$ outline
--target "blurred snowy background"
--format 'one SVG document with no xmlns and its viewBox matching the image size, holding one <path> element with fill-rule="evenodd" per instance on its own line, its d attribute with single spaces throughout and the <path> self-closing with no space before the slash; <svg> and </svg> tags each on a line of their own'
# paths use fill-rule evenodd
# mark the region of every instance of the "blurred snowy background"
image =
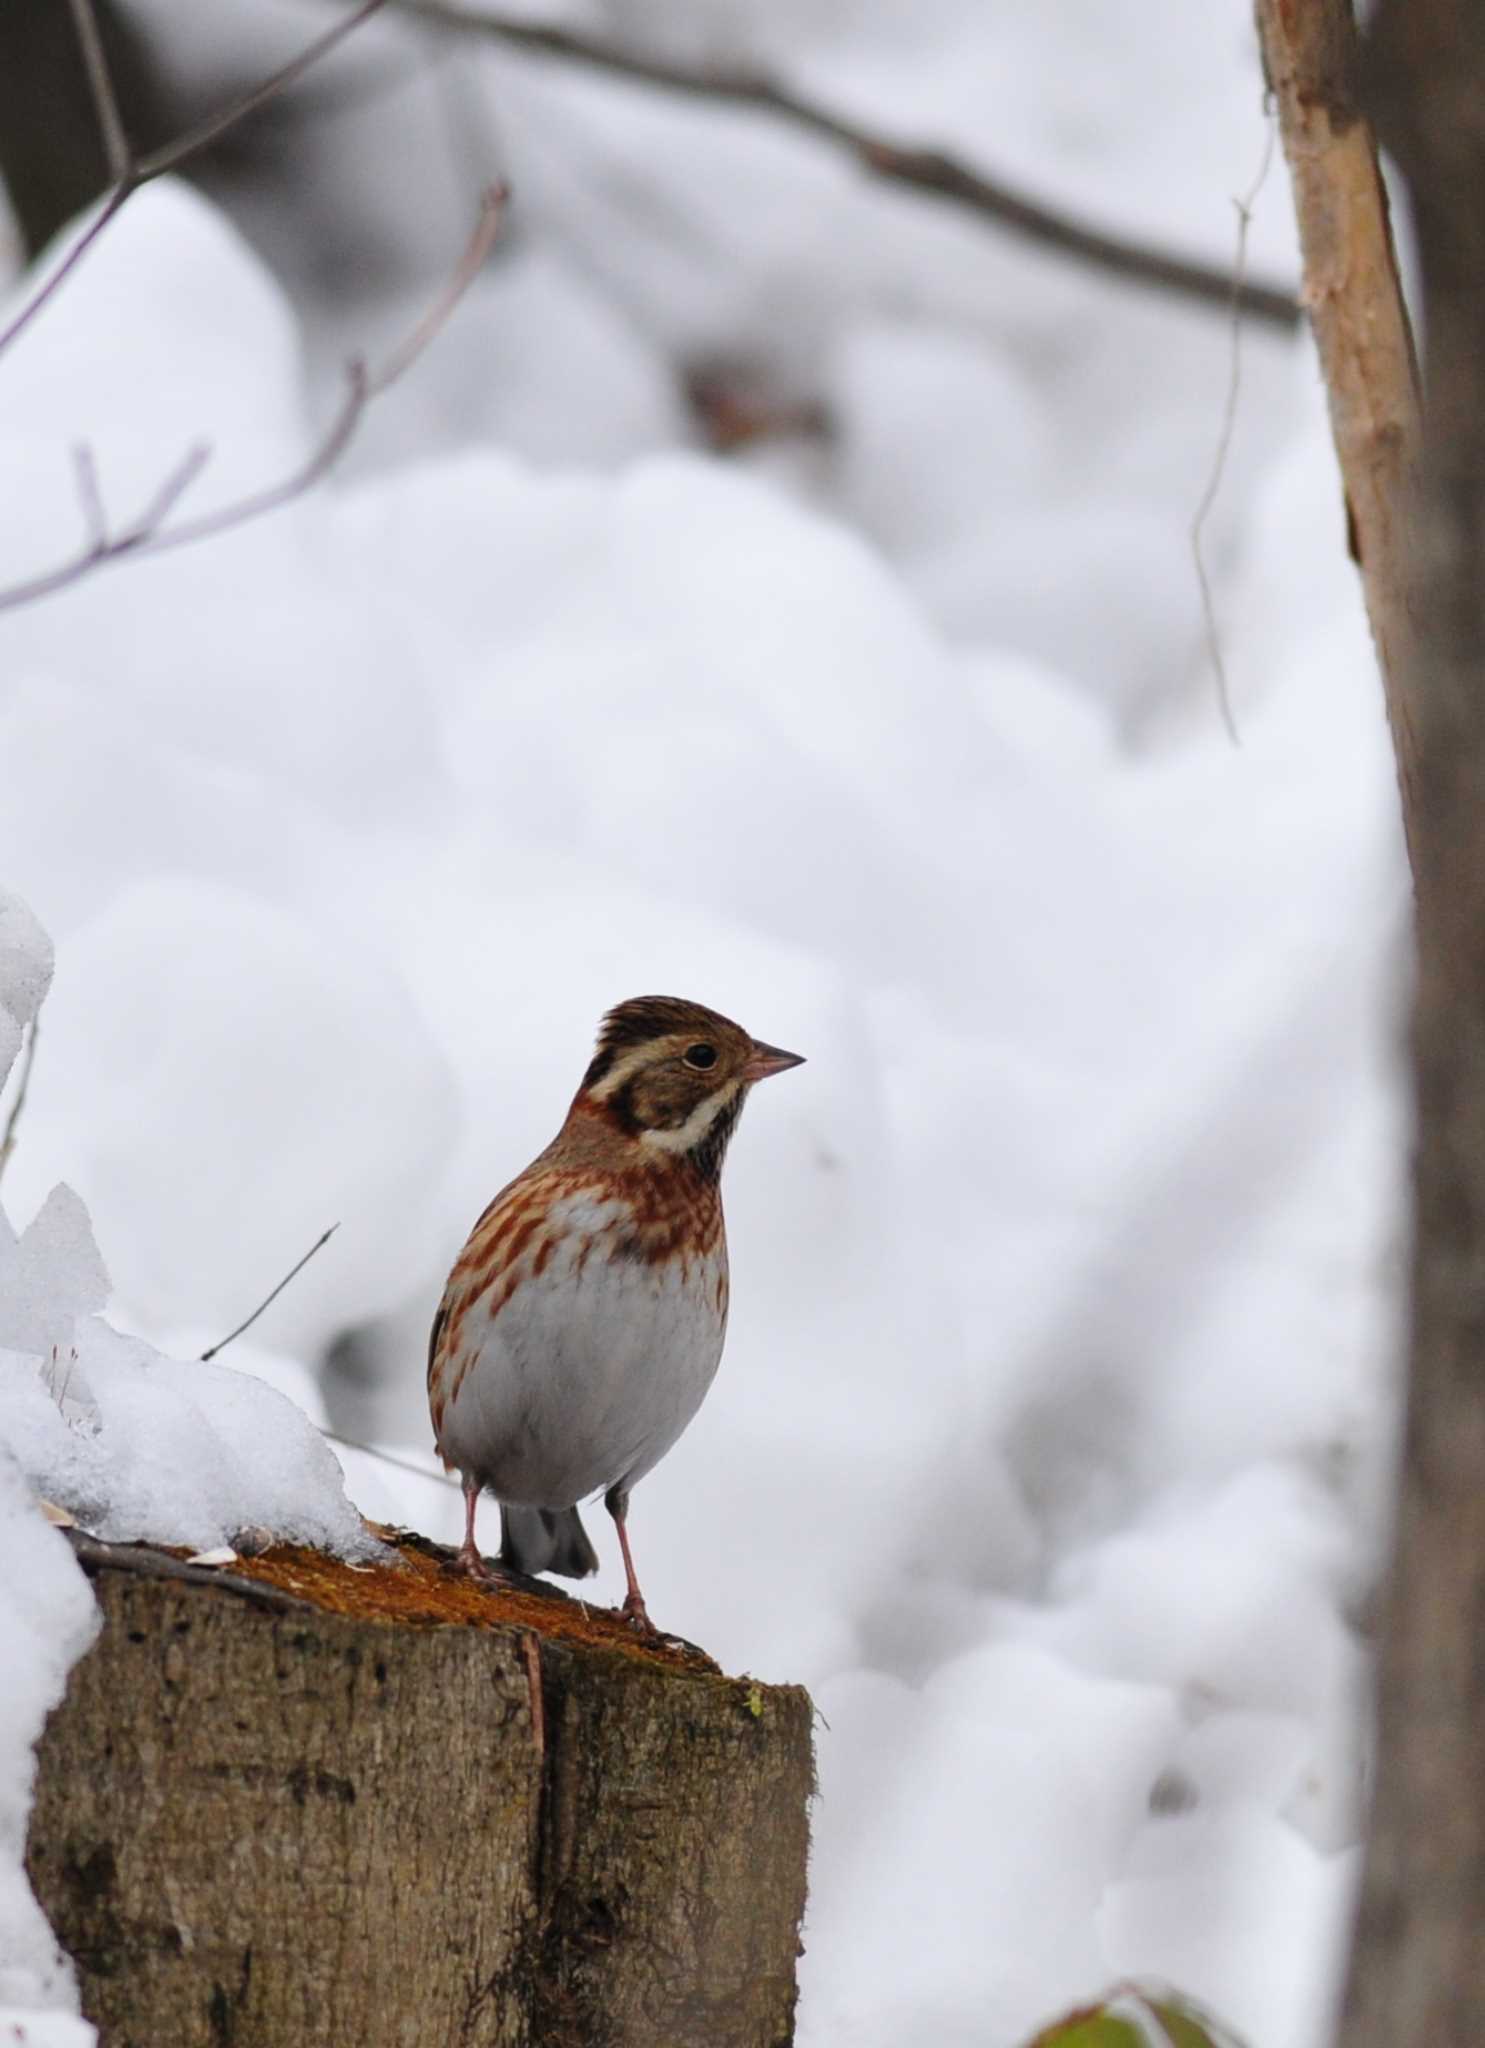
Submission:
<svg viewBox="0 0 1485 2048">
<path fill-rule="evenodd" d="M 1366 1614 L 1390 1450 L 1405 1126 L 1396 1054 L 1408 901 L 1387 740 L 1308 340 L 1246 329 L 1237 426 L 1207 541 L 1240 745 L 1224 735 L 1189 545 L 1227 402 L 1233 336 L 1221 313 L 1119 284 L 867 175 L 842 154 L 774 122 L 397 20 L 371 24 L 192 186 L 146 189 L 0 367 L 0 581 L 48 567 L 79 537 L 70 448 L 89 442 L 114 515 L 137 511 L 191 441 L 212 442 L 201 508 L 289 472 L 334 407 L 342 360 L 405 329 L 467 235 L 478 186 L 503 172 L 516 190 L 506 236 L 455 320 L 319 493 L 216 543 L 111 569 L 0 621 L 0 873 L 52 934 L 57 964 L 5 1204 L 18 1227 L 66 1180 L 90 1212 L 118 1326 L 186 1360 L 235 1323 L 331 1222 L 340 1233 L 229 1357 L 344 1434 L 428 1457 L 423 1345 L 446 1265 L 482 1204 L 556 1129 L 606 1005 L 650 989 L 698 997 L 810 1061 L 752 1107 L 728 1167 L 735 1312 L 724 1371 L 692 1433 L 638 1494 L 631 1528 L 653 1613 L 739 1670 L 808 1683 L 825 1718 L 799 2038 L 809 2048 L 1004 2048 L 1118 1975 L 1163 1977 L 1213 2005 L 1258 2048 L 1320 2048 L 1356 1869 Z M 890 137 L 939 143 L 1106 227 L 1227 265 L 1268 131 L 1245 1 L 595 0 L 562 18 L 697 65 L 763 66 Z M 326 17 L 306 0 L 147 1 L 136 14 L 183 105 L 198 108 L 288 56 Z M 458 1494 L 346 1453 L 349 1494 L 368 1513 L 454 1536 Z M 60 1589 L 26 1727 L 87 1635 L 60 1540 L 35 1533 Z M 1276 161 L 1254 207 L 1252 268 L 1296 278 L 1287 183 Z M 51 1213 L 68 1317 L 102 1304 L 83 1216 Z M 0 1786 L 0 1849 L 25 1827 L 21 1753 Z M 112 1526 L 170 1535 L 168 1479 Z M 101 1388 L 120 1355 L 96 1325 L 81 1346 Z M 0 1999 L 67 1995 L 16 1965 Z M 623 1590 L 606 1533 L 602 1598 Z"/>
</svg>

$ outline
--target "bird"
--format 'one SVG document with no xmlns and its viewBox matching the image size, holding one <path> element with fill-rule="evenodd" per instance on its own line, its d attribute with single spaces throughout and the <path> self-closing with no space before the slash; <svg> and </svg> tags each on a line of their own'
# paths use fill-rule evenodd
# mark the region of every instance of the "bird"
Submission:
<svg viewBox="0 0 1485 2048">
<path fill-rule="evenodd" d="M 595 1049 L 557 1137 L 483 1210 L 453 1266 L 431 1329 L 427 1386 L 435 1443 L 446 1469 L 458 1472 L 465 1500 L 465 1533 L 456 1564 L 479 1583 L 498 1586 L 510 1572 L 585 1577 L 599 1568 L 578 1505 L 600 1494 L 617 1530 L 627 1587 L 621 1616 L 639 1632 L 653 1634 L 628 1539 L 631 1490 L 673 1446 L 699 1410 L 721 1360 L 729 1307 L 729 1276 L 720 1182 L 725 1155 L 752 1086 L 804 1062 L 699 1003 L 663 995 L 622 1001 L 601 1019 Z M 501 1547 L 492 1572 L 476 1543 L 476 1507 L 486 1491 L 500 1503 Z"/>
</svg>

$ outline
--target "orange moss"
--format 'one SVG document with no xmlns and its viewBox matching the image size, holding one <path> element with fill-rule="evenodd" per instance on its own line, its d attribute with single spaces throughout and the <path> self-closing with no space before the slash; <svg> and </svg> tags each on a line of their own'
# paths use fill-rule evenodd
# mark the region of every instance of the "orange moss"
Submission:
<svg viewBox="0 0 1485 2048">
<path fill-rule="evenodd" d="M 551 1640 L 637 1656 L 692 1675 L 717 1675 L 719 1667 L 698 1647 L 670 1638 L 642 1638 L 613 1610 L 554 1593 L 543 1596 L 509 1588 L 491 1590 L 478 1585 L 451 1564 L 451 1554 L 406 1531 L 372 1525 L 392 1555 L 369 1566 L 352 1566 L 326 1553 L 294 1545 L 277 1545 L 257 1556 L 239 1558 L 231 1565 L 231 1574 L 270 1584 L 323 1610 L 354 1618 L 417 1626 L 519 1627 Z"/>
</svg>

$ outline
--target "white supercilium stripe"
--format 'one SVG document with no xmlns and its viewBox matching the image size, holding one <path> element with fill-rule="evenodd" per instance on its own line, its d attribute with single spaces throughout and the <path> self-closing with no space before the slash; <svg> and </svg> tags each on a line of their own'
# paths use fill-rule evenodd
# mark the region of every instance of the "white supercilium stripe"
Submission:
<svg viewBox="0 0 1485 2048">
<path fill-rule="evenodd" d="M 669 1040 L 648 1040 L 620 1057 L 604 1076 L 588 1092 L 592 1100 L 602 1102 L 611 1099 L 635 1073 L 663 1056 L 667 1049 L 679 1051 L 693 1040 L 684 1033 L 677 1033 Z"/>
</svg>

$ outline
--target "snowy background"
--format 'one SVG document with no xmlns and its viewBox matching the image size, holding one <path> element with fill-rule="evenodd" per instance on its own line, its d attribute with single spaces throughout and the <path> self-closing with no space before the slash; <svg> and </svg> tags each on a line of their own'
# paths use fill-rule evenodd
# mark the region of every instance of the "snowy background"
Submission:
<svg viewBox="0 0 1485 2048">
<path fill-rule="evenodd" d="M 697 997 L 810 1060 L 752 1104 L 727 1169 L 735 1303 L 726 1363 L 702 1417 L 637 1497 L 631 1527 L 652 1613 L 738 1670 L 808 1683 L 824 1717 L 800 2030 L 806 2048 L 1005 2048 L 1119 1975 L 1168 1979 L 1216 2008 L 1258 2048 L 1320 2048 L 1358 1854 L 1365 1604 L 1380 1540 L 1392 1415 L 1405 1134 L 1397 1051 L 1408 901 L 1386 736 L 1309 342 L 1246 333 L 1237 432 L 1208 539 L 1240 745 L 1224 736 L 1188 541 L 1219 433 L 1232 353 L 1222 316 L 1112 285 L 862 172 L 773 124 L 464 43 L 448 57 L 381 29 L 346 50 L 347 105 L 311 121 L 283 180 L 143 192 L 0 370 L 2 580 L 48 566 L 78 539 L 70 447 L 89 441 L 114 515 L 137 511 L 191 440 L 213 442 L 201 508 L 290 471 L 333 404 L 340 360 L 404 326 L 467 234 L 476 186 L 501 169 L 517 189 L 507 238 L 454 323 L 319 494 L 215 544 L 117 568 L 0 621 L 0 876 L 46 927 L 56 961 L 19 1148 L 6 1171 L 0 1319 L 0 1621 L 23 1674 L 0 1712 L 0 2011 L 72 1996 L 19 1874 L 32 1736 L 90 1631 L 86 1588 L 17 1473 L 104 1532 L 212 1545 L 249 1520 L 343 1544 L 356 1540 L 328 1452 L 261 1377 L 339 1432 L 428 1456 L 423 1346 L 446 1266 L 483 1203 L 556 1129 L 605 1006 L 651 989 Z M 970 0 L 656 0 L 577 16 L 693 59 L 762 62 L 888 133 L 937 141 L 1107 225 L 1226 263 L 1267 133 L 1246 0 L 1078 0 L 987 9 Z M 184 83 L 266 69 L 315 26 L 299 4 L 205 12 L 150 0 Z M 723 460 L 702 447 L 686 378 L 718 364 L 763 390 L 787 426 Z M 454 1537 L 458 1494 L 346 1453 L 349 1495 L 365 1512 Z M 17 907 L 0 916 L 0 1067 L 47 981 L 47 944 Z M 223 1333 L 337 1219 L 334 1240 L 218 1369 L 178 1367 Z M 1298 274 L 1282 163 L 1256 204 L 1253 267 Z M 623 1589 L 602 1515 L 603 1598 Z"/>
</svg>

